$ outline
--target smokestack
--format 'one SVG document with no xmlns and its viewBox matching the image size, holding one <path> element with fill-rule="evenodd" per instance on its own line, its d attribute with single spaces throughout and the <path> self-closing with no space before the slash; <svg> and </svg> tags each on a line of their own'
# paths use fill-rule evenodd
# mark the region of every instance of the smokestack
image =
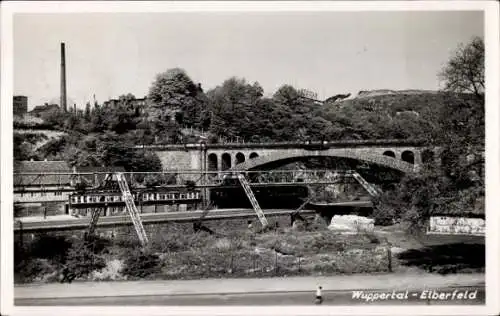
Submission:
<svg viewBox="0 0 500 316">
<path fill-rule="evenodd" d="M 66 85 L 66 72 L 65 53 L 65 42 L 61 43 L 61 85 L 60 104 L 61 108 L 65 111 L 67 111 L 67 106 Z"/>
</svg>

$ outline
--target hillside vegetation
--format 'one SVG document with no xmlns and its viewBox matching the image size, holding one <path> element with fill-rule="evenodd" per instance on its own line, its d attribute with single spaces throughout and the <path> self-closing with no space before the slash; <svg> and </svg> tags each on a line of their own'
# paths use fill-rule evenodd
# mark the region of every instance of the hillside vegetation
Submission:
<svg viewBox="0 0 500 316">
<path fill-rule="evenodd" d="M 422 139 L 431 141 L 439 134 L 440 116 L 445 102 L 458 102 L 457 95 L 448 93 L 388 94 L 350 99 L 334 103 L 319 105 L 307 99 L 302 99 L 295 88 L 285 85 L 271 98 L 262 97 L 263 92 L 248 84 L 242 79 L 230 78 L 223 86 L 207 92 L 204 107 L 190 117 L 189 111 L 181 109 L 169 112 L 174 118 L 161 116 L 166 114 L 153 105 L 142 107 L 133 105 L 133 96 L 122 96 L 119 103 L 113 107 L 96 104 L 85 112 L 81 111 L 76 113 L 57 111 L 46 113 L 43 117 L 43 123 L 38 123 L 38 128 L 55 129 L 67 132 L 61 139 L 54 139 L 44 146 L 38 146 L 32 151 L 25 151 L 15 158 L 56 159 L 67 160 L 74 164 L 100 164 L 97 162 L 72 161 L 72 152 L 93 152 L 86 144 L 108 138 L 118 139 L 125 146 L 159 143 L 183 143 L 197 140 L 186 137 L 189 131 L 200 135 L 202 130 L 209 135 L 209 142 L 230 141 L 261 142 L 280 141 L 331 140 L 368 139 Z M 246 96 L 238 91 L 247 89 Z M 223 93 L 227 88 L 231 85 L 231 90 Z M 196 121 L 199 116 L 206 119 Z M 238 99 L 231 94 L 240 95 Z M 249 103 L 244 103 L 247 96 Z"/>
</svg>

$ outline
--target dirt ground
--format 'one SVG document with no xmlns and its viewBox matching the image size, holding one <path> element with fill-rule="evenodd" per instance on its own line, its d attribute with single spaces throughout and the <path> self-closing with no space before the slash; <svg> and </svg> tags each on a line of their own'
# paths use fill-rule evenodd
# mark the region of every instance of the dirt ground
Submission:
<svg viewBox="0 0 500 316">
<path fill-rule="evenodd" d="M 376 227 L 375 234 L 380 240 L 391 246 L 393 259 L 393 271 L 398 272 L 424 271 L 444 274 L 462 272 L 466 273 L 477 272 L 484 272 L 485 262 L 485 238 L 480 236 L 440 235 L 432 235 L 422 234 L 418 236 L 412 236 L 406 233 L 400 225 L 391 225 L 393 226 Z"/>
</svg>

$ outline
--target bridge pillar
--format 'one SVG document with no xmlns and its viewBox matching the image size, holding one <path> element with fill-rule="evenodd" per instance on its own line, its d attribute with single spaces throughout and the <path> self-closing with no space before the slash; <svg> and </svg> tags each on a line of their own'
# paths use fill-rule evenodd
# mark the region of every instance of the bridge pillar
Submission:
<svg viewBox="0 0 500 316">
<path fill-rule="evenodd" d="M 238 163 L 237 161 L 236 154 L 232 155 L 234 154 L 230 154 L 231 156 L 231 168 L 235 167 Z"/>
<path fill-rule="evenodd" d="M 417 149 L 416 149 L 412 152 L 414 152 L 414 164 L 417 166 L 421 166 L 423 162 L 422 161 L 422 151 Z"/>
<path fill-rule="evenodd" d="M 216 154 L 218 158 L 217 161 L 217 171 L 222 171 L 222 154 Z"/>
<path fill-rule="evenodd" d="M 414 172 L 420 172 L 422 167 L 423 162 L 422 161 L 422 155 L 421 151 L 417 149 L 413 149 L 415 150 L 412 150 L 414 154 Z"/>
</svg>

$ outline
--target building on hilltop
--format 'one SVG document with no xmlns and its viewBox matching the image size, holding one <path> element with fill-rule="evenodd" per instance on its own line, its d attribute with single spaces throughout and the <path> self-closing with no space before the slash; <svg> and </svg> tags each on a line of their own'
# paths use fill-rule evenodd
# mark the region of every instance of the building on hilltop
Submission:
<svg viewBox="0 0 500 316">
<path fill-rule="evenodd" d="M 59 105 L 52 103 L 53 104 L 45 103 L 44 105 L 40 105 L 35 107 L 34 109 L 29 112 L 32 116 L 36 117 L 40 117 L 47 113 L 59 111 L 60 109 Z"/>
<path fill-rule="evenodd" d="M 28 102 L 28 97 L 19 95 L 15 96 L 13 96 L 13 115 L 16 116 L 21 116 L 21 117 L 27 114 Z"/>
<path fill-rule="evenodd" d="M 317 100 L 318 98 L 318 96 L 316 92 L 306 89 L 300 89 L 296 91 L 299 93 L 298 94 L 303 97 L 313 100 Z"/>
<path fill-rule="evenodd" d="M 135 98 L 127 100 L 127 101 L 131 102 L 134 107 L 142 107 L 146 106 L 147 102 L 147 97 L 142 97 L 144 98 Z M 116 106 L 120 101 L 120 99 L 109 99 L 102 104 L 105 106 Z"/>
</svg>

